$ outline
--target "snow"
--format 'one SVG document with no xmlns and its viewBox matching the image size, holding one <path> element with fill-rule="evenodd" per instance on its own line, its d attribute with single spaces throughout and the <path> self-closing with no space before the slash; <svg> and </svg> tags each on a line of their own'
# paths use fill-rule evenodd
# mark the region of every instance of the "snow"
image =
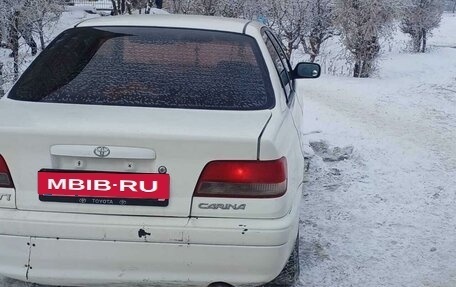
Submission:
<svg viewBox="0 0 456 287">
<path fill-rule="evenodd" d="M 99 15 L 88 14 L 84 9 L 84 7 L 78 7 L 66 6 L 66 9 L 59 21 L 55 26 L 55 28 L 49 30 L 48 34 L 53 35 L 49 38 L 53 38 L 65 30 L 72 27 L 81 22 L 89 19 L 99 17 Z"/>
<path fill-rule="evenodd" d="M 170 13 L 162 9 L 155 8 L 151 8 L 150 10 L 150 14 L 148 15 L 165 15 L 170 14 Z"/>
<path fill-rule="evenodd" d="M 456 25 L 456 14 L 449 13 L 445 13 L 442 22 L 439 28 L 434 31 L 434 34 L 431 40 L 433 45 L 446 46 L 451 46 L 455 47 L 456 45 L 456 33 L 455 29 Z"/>
<path fill-rule="evenodd" d="M 301 214 L 301 286 L 456 286 L 456 267 L 454 263 L 456 256 L 456 218 L 454 214 L 456 210 L 456 129 L 456 49 L 436 47 L 428 54 L 414 54 L 394 53 L 386 54 L 378 72 L 378 77 L 370 79 L 356 79 L 327 76 L 315 81 L 308 81 L 300 84 L 304 97 L 305 129 L 306 139 L 310 142 L 324 141 L 330 146 L 342 147 L 353 146 L 355 151 L 348 159 L 337 162 L 322 161 L 318 151 L 311 161 L 309 179 L 306 184 L 305 199 Z M 431 45 L 456 46 L 456 18 L 446 14 L 442 25 L 430 41 Z"/>
<path fill-rule="evenodd" d="M 301 214 L 300 238 L 301 244 L 301 274 L 299 287 L 321 286 L 336 287 L 363 286 L 392 286 L 435 287 L 456 286 L 456 216 L 456 57 L 456 49 L 450 48 L 456 45 L 456 16 L 446 13 L 442 24 L 430 40 L 431 50 L 428 54 L 408 54 L 403 52 L 403 47 L 385 52 L 376 77 L 371 79 L 358 79 L 325 75 L 320 79 L 299 82 L 299 86 L 304 96 L 304 132 L 306 141 L 313 144 L 304 148 L 314 155 L 311 161 Z M 66 11 L 53 35 L 89 17 L 96 17 L 77 9 Z M 0 286 L 21 287 L 27 284 L 0 277 Z M 406 37 L 400 35 L 397 41 L 402 43 Z"/>
</svg>

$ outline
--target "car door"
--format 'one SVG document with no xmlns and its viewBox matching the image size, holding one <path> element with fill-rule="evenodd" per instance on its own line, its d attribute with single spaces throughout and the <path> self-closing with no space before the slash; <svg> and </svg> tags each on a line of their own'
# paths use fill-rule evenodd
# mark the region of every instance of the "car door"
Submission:
<svg viewBox="0 0 456 287">
<path fill-rule="evenodd" d="M 265 42 L 273 60 L 283 88 L 285 93 L 287 105 L 292 115 L 292 116 L 298 137 L 302 147 L 302 134 L 301 129 L 303 117 L 303 107 L 302 107 L 295 89 L 292 74 L 292 70 L 290 62 L 284 50 L 283 46 L 276 36 L 269 29 L 265 28 L 262 30 L 263 38 Z"/>
</svg>

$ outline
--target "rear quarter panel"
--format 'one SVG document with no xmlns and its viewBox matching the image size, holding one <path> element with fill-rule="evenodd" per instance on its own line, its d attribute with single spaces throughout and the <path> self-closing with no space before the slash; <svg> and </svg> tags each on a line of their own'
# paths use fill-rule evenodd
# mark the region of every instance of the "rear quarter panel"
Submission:
<svg viewBox="0 0 456 287">
<path fill-rule="evenodd" d="M 262 135 L 259 140 L 259 145 L 258 158 L 261 160 L 274 160 L 283 157 L 287 157 L 288 171 L 288 186 L 286 195 L 279 200 L 276 199 L 276 205 L 282 205 L 281 210 L 290 211 L 294 202 L 296 197 L 296 193 L 301 193 L 304 176 L 304 160 L 302 150 L 300 134 L 302 122 L 302 108 L 299 102 L 299 95 L 295 94 L 294 99 L 289 103 L 286 102 L 286 97 L 272 59 L 264 42 L 258 25 L 247 26 L 246 33 L 256 39 L 259 45 L 265 60 L 269 73 L 276 99 L 276 105 L 272 112 L 271 118 Z"/>
</svg>

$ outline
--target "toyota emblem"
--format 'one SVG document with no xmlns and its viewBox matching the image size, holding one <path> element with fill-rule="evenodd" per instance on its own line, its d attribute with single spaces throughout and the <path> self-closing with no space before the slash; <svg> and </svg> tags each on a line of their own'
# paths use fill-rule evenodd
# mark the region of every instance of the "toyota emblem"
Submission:
<svg viewBox="0 0 456 287">
<path fill-rule="evenodd" d="M 101 147 L 96 147 L 94 150 L 94 154 L 99 157 L 102 158 L 104 158 L 110 155 L 110 151 L 111 152 L 109 148 L 104 146 L 99 146 Z"/>
</svg>

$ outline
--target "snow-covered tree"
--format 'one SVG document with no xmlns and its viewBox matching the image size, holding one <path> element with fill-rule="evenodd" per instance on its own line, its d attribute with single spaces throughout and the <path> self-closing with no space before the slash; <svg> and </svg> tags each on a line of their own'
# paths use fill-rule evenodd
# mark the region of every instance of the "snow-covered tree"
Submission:
<svg viewBox="0 0 456 287">
<path fill-rule="evenodd" d="M 288 57 L 291 57 L 293 51 L 299 48 L 301 42 L 302 36 L 305 32 L 306 27 L 305 24 L 305 20 L 307 1 L 303 0 L 284 0 L 280 1 L 274 0 L 270 0 L 268 4 L 268 9 L 267 16 L 268 20 L 267 24 L 285 41 L 286 50 Z"/>
<path fill-rule="evenodd" d="M 0 0 L 0 26 L 2 30 L 0 40 L 0 47 L 10 49 L 13 62 L 14 77 L 17 78 L 19 75 L 19 69 L 20 61 L 19 57 L 20 39 L 22 37 L 31 50 L 32 55 L 37 54 L 37 44 L 34 39 L 34 33 L 39 34 L 42 49 L 45 45 L 44 27 L 58 20 L 63 10 L 62 2 L 59 0 Z"/>
<path fill-rule="evenodd" d="M 29 2 L 24 8 L 24 11 L 22 17 L 26 17 L 26 25 L 30 26 L 28 29 L 32 32 L 38 34 L 40 40 L 41 50 L 43 50 L 46 46 L 45 31 L 45 27 L 55 24 L 59 20 L 61 15 L 64 10 L 64 7 L 61 0 L 34 0 Z M 32 37 L 32 34 L 27 37 Z"/>
<path fill-rule="evenodd" d="M 267 4 L 267 0 L 168 0 L 168 6 L 172 13 L 179 14 L 189 14 L 208 15 L 228 17 L 238 18 L 255 19 L 260 15 L 265 14 L 265 8 Z"/>
<path fill-rule="evenodd" d="M 218 11 L 217 10 L 220 0 L 196 0 L 195 6 L 197 13 L 197 14 L 214 16 L 215 15 L 216 15 Z"/>
<path fill-rule="evenodd" d="M 336 0 L 335 10 L 336 20 L 340 29 L 343 42 L 346 48 L 350 52 L 351 57 L 354 62 L 354 77 L 369 77 L 375 68 L 376 60 L 380 52 L 380 38 L 388 34 L 392 31 L 391 27 L 394 17 L 398 2 L 394 0 Z"/>
<path fill-rule="evenodd" d="M 269 0 L 257 0 L 259 1 L 251 0 L 247 0 L 245 1 L 244 2 L 243 9 L 242 18 L 249 19 L 258 20 L 263 22 L 267 21 L 266 17 L 268 13 L 269 9 Z"/>
<path fill-rule="evenodd" d="M 179 14 L 189 14 L 193 9 L 194 5 L 193 0 L 169 0 L 170 4 L 169 3 L 172 13 Z"/>
<path fill-rule="evenodd" d="M 239 18 L 244 16 L 244 12 L 249 1 L 239 0 L 223 0 L 219 2 L 218 7 L 219 13 L 221 16 L 228 17 Z"/>
<path fill-rule="evenodd" d="M 410 35 L 412 39 L 413 47 L 414 52 L 425 52 L 427 45 L 427 39 L 432 30 L 438 27 L 441 21 L 444 8 L 444 0 L 405 0 L 403 4 L 402 13 L 401 30 L 405 33 Z"/>
<path fill-rule="evenodd" d="M 243 13 L 244 5 L 247 1 L 241 0 L 173 0 L 172 6 L 180 8 L 176 11 L 180 11 L 181 13 L 192 14 L 206 15 L 213 16 L 236 17 L 241 17 Z"/>
<path fill-rule="evenodd" d="M 0 0 L 0 26 L 4 30 L 2 38 L 2 47 L 10 49 L 12 51 L 11 55 L 13 58 L 14 74 L 16 79 L 19 75 L 19 41 L 21 28 L 26 26 L 21 24 L 20 18 L 25 10 L 24 8 L 26 3 L 26 0 Z"/>
<path fill-rule="evenodd" d="M 449 12 L 456 13 L 456 0 L 444 0 L 445 4 L 445 11 Z"/>
<path fill-rule="evenodd" d="M 316 58 L 320 53 L 321 45 L 336 34 L 336 28 L 334 24 L 334 0 L 307 0 L 306 11 L 304 18 L 305 33 L 301 33 L 301 43 L 306 53 L 310 55 L 310 61 L 314 62 Z"/>
</svg>

